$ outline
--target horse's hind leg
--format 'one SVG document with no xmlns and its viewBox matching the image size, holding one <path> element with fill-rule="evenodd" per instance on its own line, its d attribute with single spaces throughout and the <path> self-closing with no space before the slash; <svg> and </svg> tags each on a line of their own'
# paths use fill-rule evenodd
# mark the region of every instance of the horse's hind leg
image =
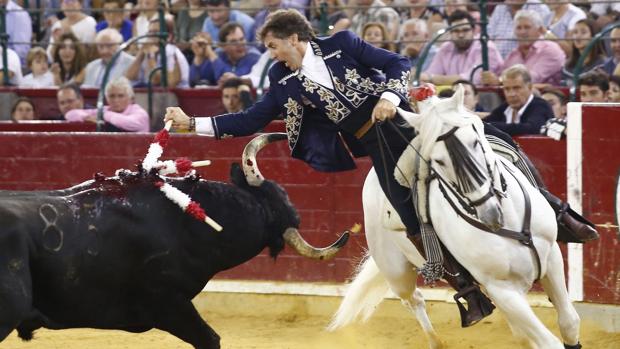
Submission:
<svg viewBox="0 0 620 349">
<path fill-rule="evenodd" d="M 501 311 L 504 313 L 511 326 L 515 335 L 523 335 L 530 343 L 533 349 L 565 349 L 560 340 L 552 334 L 536 316 L 522 293 L 514 290 L 512 285 L 498 285 L 493 284 L 489 285 L 484 285 L 490 297 Z"/>
<path fill-rule="evenodd" d="M 556 309 L 558 316 L 558 323 L 562 337 L 564 341 L 566 348 L 579 348 L 579 336 L 580 318 L 569 298 L 565 282 L 563 261 L 559 247 L 556 242 L 551 249 L 548 261 L 547 274 L 541 279 L 541 283 L 545 291 Z"/>
</svg>

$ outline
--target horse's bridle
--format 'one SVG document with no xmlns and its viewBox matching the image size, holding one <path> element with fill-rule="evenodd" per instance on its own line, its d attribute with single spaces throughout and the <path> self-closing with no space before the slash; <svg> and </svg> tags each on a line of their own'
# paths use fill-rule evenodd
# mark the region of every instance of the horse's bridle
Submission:
<svg viewBox="0 0 620 349">
<path fill-rule="evenodd" d="M 427 189 L 432 179 L 438 179 L 440 190 L 455 212 L 469 224 L 483 231 L 504 237 L 516 240 L 528 247 L 533 251 L 538 268 L 538 273 L 537 280 L 540 279 L 542 271 L 540 257 L 534 245 L 530 229 L 531 211 L 531 206 L 529 196 L 523 184 L 517 179 L 515 175 L 508 167 L 504 167 L 515 179 L 521 188 L 524 195 L 525 205 L 525 210 L 523 228 L 521 232 L 501 228 L 494 232 L 481 222 L 462 212 L 450 198 L 444 187 L 449 188 L 457 199 L 465 211 L 477 218 L 476 207 L 482 204 L 495 195 L 500 199 L 504 197 L 507 186 L 505 179 L 500 172 L 500 177 L 502 192 L 498 192 L 495 188 L 494 177 L 489 165 L 486 161 L 487 171 L 490 175 L 491 183 L 489 191 L 479 199 L 466 203 L 463 198 L 469 201 L 464 195 L 459 194 L 460 190 L 455 184 L 450 185 L 435 169 L 433 169 L 429 160 L 425 159 L 417 148 L 411 144 L 394 123 L 387 119 L 388 123 L 404 141 L 408 142 L 408 147 L 412 148 L 418 155 L 421 160 L 427 164 L 431 173 L 426 180 Z M 437 137 L 436 141 L 445 141 L 448 137 L 452 137 L 459 127 L 454 127 L 447 132 Z M 386 140 L 379 127 L 376 127 L 380 146 L 381 140 L 386 141 Z M 403 173 L 397 166 L 396 167 L 402 175 Z M 486 159 L 486 151 L 482 147 Z M 428 189 L 425 195 L 429 195 Z M 474 124 L 472 127 L 477 131 Z M 444 182 L 443 186 L 440 181 Z"/>
<path fill-rule="evenodd" d="M 466 197 L 458 185 L 443 178 L 438 171 L 429 166 L 431 169 L 431 175 L 428 179 L 429 183 L 432 179 L 437 179 L 444 184 L 445 187 L 448 188 L 457 199 L 464 210 L 472 215 L 477 217 L 476 208 L 484 203 L 493 197 L 500 199 L 504 197 L 503 192 L 498 192 L 495 188 L 495 177 L 488 163 L 485 161 L 487 172 L 491 181 L 488 192 L 476 200 L 471 200 Z M 454 136 L 455 132 L 460 128 L 455 126 L 445 133 L 437 137 L 436 142 L 442 142 Z M 502 190 L 505 191 L 505 183 L 504 179 L 500 174 L 500 179 L 502 182 Z M 486 158 L 486 153 L 483 147 L 482 150 Z M 478 133 L 474 125 L 471 127 Z M 451 199 L 444 193 L 447 200 Z"/>
<path fill-rule="evenodd" d="M 506 184 L 505 180 L 500 172 L 500 179 L 503 193 L 498 193 L 495 189 L 493 174 L 487 161 L 485 161 L 488 173 L 491 180 L 489 191 L 479 199 L 470 202 L 462 193 L 459 187 L 455 184 L 447 181 L 435 170 L 431 167 L 431 174 L 428 178 L 427 186 L 434 179 L 439 180 L 439 188 L 445 198 L 457 214 L 471 225 L 481 230 L 498 235 L 516 240 L 528 247 L 533 251 L 537 263 L 538 271 L 537 281 L 541 278 L 542 271 L 540 257 L 533 242 L 530 226 L 531 218 L 531 204 L 529 196 L 526 189 L 523 185 L 516 177 L 512 170 L 506 167 L 505 168 L 513 177 L 519 185 L 524 196 L 525 211 L 522 231 L 520 232 L 502 228 L 494 232 L 481 222 L 461 212 L 446 191 L 445 187 L 452 191 L 453 196 L 457 199 L 465 211 L 478 218 L 475 207 L 479 206 L 495 195 L 500 199 L 505 196 Z M 454 133 L 458 130 L 458 127 L 453 127 L 452 129 L 438 137 L 436 141 L 444 141 L 450 137 L 454 137 Z M 486 159 L 486 153 L 483 146 L 483 151 Z M 463 199 L 469 201 L 467 204 Z M 476 130 L 474 125 L 471 126 Z"/>
</svg>

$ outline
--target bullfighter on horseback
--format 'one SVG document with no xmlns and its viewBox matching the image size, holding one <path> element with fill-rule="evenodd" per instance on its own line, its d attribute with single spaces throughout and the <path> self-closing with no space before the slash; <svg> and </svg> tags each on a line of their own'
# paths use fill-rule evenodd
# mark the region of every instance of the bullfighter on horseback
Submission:
<svg viewBox="0 0 620 349">
<path fill-rule="evenodd" d="M 408 235 L 420 253 L 424 255 L 419 223 L 409 190 L 398 183 L 393 175 L 397 160 L 415 136 L 415 130 L 405 126 L 405 122 L 396 112 L 396 107 L 411 111 L 408 89 L 411 66 L 408 59 L 392 52 L 373 47 L 349 31 L 339 32 L 328 38 L 317 38 L 306 18 L 294 10 L 278 10 L 272 14 L 257 34 L 277 62 L 269 70 L 270 90 L 255 105 L 242 112 L 203 118 L 188 117 L 180 108 L 168 108 L 165 120 L 173 120 L 175 129 L 193 131 L 220 139 L 235 136 L 245 136 L 253 134 L 281 115 L 285 118 L 289 146 L 293 157 L 303 160 L 316 170 L 329 172 L 350 170 L 355 167 L 351 154 L 356 157 L 370 156 L 384 192 L 406 226 Z M 491 313 L 494 307 L 469 274 L 454 258 L 446 254 L 444 278 L 458 291 L 457 297 L 466 299 L 469 309 L 462 313 L 462 326 L 470 326 Z M 549 195 L 555 201 L 559 220 L 576 241 L 584 241 L 597 234 L 594 230 L 558 199 Z M 511 138 L 492 127 L 486 127 L 485 132 L 503 139 L 517 149 Z"/>
</svg>

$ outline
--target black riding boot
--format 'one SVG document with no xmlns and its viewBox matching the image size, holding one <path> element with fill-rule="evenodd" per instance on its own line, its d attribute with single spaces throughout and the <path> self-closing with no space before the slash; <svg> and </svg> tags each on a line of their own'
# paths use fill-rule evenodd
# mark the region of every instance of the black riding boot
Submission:
<svg viewBox="0 0 620 349">
<path fill-rule="evenodd" d="M 548 191 L 540 174 L 525 153 L 518 149 L 519 152 L 532 174 L 538 186 L 541 193 L 549 203 L 556 213 L 558 225 L 558 230 L 557 241 L 564 242 L 583 243 L 589 241 L 598 239 L 599 235 L 595 228 L 594 224 L 589 221 L 582 216 L 571 209 L 569 205 Z"/>
<path fill-rule="evenodd" d="M 482 292 L 469 272 L 461 265 L 454 258 L 442 244 L 442 250 L 444 258 L 444 265 L 445 272 L 443 277 L 457 292 L 454 298 L 459 308 L 462 323 L 462 327 L 468 327 L 475 324 L 487 316 L 490 315 L 495 307 L 487 296 Z M 413 235 L 408 233 L 408 237 L 416 247 L 424 258 L 425 254 L 421 234 L 417 234 Z M 467 301 L 467 308 L 459 301 L 462 298 Z"/>
</svg>

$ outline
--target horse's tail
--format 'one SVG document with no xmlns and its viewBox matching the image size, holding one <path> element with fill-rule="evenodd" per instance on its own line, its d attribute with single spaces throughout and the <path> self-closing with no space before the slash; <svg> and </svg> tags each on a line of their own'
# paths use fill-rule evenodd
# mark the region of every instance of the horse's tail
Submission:
<svg viewBox="0 0 620 349">
<path fill-rule="evenodd" d="M 331 322 L 327 327 L 327 331 L 333 331 L 350 324 L 359 319 L 363 322 L 366 322 L 374 312 L 377 306 L 383 299 L 389 288 L 387 283 L 377 266 L 372 256 L 367 255 L 365 259 L 360 263 L 357 269 L 355 278 L 347 288 L 343 299 L 339 308 L 333 317 Z"/>
</svg>

